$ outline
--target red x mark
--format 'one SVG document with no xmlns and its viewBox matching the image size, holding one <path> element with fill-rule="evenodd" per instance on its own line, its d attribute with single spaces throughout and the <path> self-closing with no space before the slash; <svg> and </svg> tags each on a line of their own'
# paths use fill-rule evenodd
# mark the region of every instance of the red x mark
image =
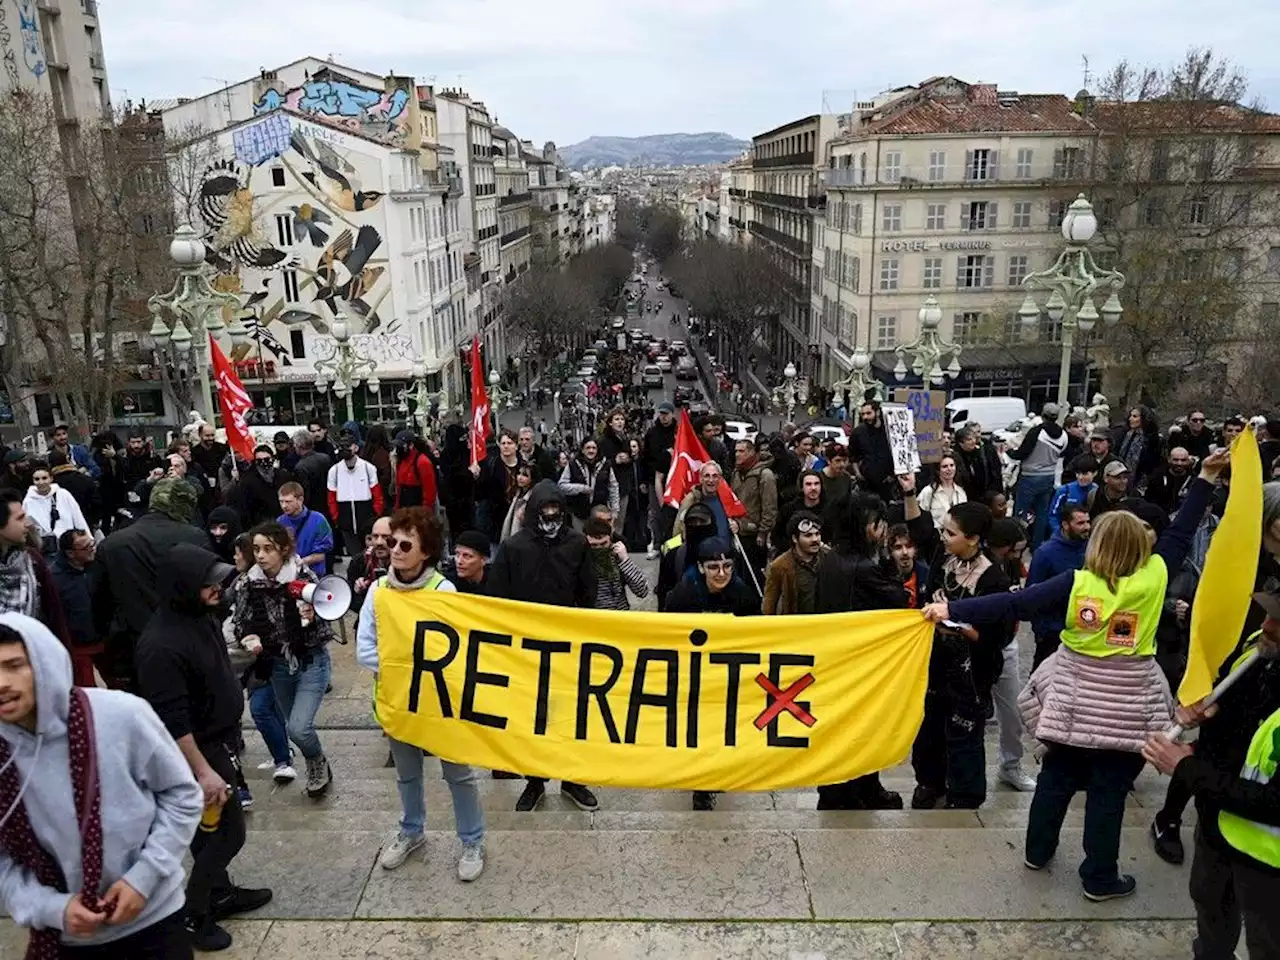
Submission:
<svg viewBox="0 0 1280 960">
<path fill-rule="evenodd" d="M 761 731 L 767 726 L 785 709 L 806 726 L 811 728 L 816 722 L 816 718 L 794 701 L 797 696 L 815 682 L 815 678 L 810 672 L 792 684 L 783 692 L 762 672 L 755 678 L 758 685 L 764 689 L 772 701 L 753 723 Z"/>
</svg>

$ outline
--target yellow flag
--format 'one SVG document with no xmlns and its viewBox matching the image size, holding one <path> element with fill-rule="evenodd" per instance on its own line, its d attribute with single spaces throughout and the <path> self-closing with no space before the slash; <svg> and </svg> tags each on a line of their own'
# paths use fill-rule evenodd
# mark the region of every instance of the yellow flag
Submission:
<svg viewBox="0 0 1280 960">
<path fill-rule="evenodd" d="M 920 727 L 933 629 L 918 611 L 898 610 L 816 616 L 754 617 L 579 610 L 439 592 L 382 590 L 374 594 L 379 656 L 376 711 L 386 733 L 451 761 L 530 775 L 612 786 L 747 791 L 836 783 L 895 765 L 905 757 Z"/>
<path fill-rule="evenodd" d="M 1236 647 L 1249 609 L 1255 581 L 1262 534 L 1262 471 L 1259 447 L 1252 429 L 1245 429 L 1231 445 L 1231 470 L 1230 491 L 1224 515 L 1213 536 L 1193 606 L 1187 669 L 1178 691 L 1179 703 L 1193 705 L 1210 693 L 1221 667 Z"/>
</svg>

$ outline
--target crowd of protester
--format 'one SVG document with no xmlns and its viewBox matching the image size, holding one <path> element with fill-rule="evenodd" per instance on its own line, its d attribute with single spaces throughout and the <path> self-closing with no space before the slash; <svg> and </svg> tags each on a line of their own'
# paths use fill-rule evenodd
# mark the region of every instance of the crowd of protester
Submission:
<svg viewBox="0 0 1280 960">
<path fill-rule="evenodd" d="M 261 767 L 278 787 L 297 782 L 316 801 L 338 788 L 316 720 L 333 672 L 330 647 L 346 630 L 321 618 L 291 587 L 342 569 L 353 591 L 355 661 L 378 671 L 378 610 L 408 591 L 433 590 L 571 607 L 623 610 L 654 592 L 660 612 L 781 616 L 915 607 L 936 623 L 922 720 L 910 759 L 915 784 L 909 800 L 884 786 L 878 773 L 818 788 L 819 810 L 978 809 L 988 798 L 986 727 L 998 727 L 996 782 L 1033 794 L 1024 863 L 1038 870 L 1052 859 L 1070 797 L 1087 793 L 1082 890 L 1093 901 L 1129 895 L 1137 881 L 1119 872 L 1120 822 L 1144 758 L 1174 779 L 1150 830 L 1158 855 L 1182 863 L 1181 817 L 1193 797 L 1200 811 L 1192 884 L 1205 956 L 1230 955 L 1243 913 L 1251 951 L 1273 956 L 1280 930 L 1260 902 L 1280 871 L 1280 846 L 1239 829 L 1217 829 L 1219 810 L 1271 834 L 1280 826 L 1280 799 L 1265 779 L 1240 775 L 1246 761 L 1275 770 L 1274 746 L 1259 761 L 1255 734 L 1280 706 L 1280 565 L 1280 483 L 1266 485 L 1256 601 L 1241 643 L 1257 641 L 1266 659 L 1216 710 L 1182 710 L 1180 721 L 1205 725 L 1196 751 L 1162 740 L 1186 658 L 1197 584 L 1230 488 L 1229 441 L 1248 425 L 1233 417 L 1215 435 L 1197 411 L 1162 435 L 1150 410 L 1136 406 L 1116 431 L 1093 430 L 1048 403 L 1035 427 L 1007 450 L 972 423 L 945 439 L 941 457 L 913 475 L 897 475 L 880 406 L 868 400 L 842 440 L 822 442 L 790 423 L 774 434 L 727 442 L 722 418 L 706 414 L 692 424 L 709 457 L 679 504 L 662 502 L 678 427 L 673 405 L 617 407 L 573 449 L 552 447 L 534 425 L 500 430 L 475 464 L 462 425 L 446 425 L 438 444 L 402 427 L 313 424 L 256 446 L 249 461 L 231 454 L 208 423 L 158 449 L 144 434 L 100 433 L 81 446 L 60 426 L 46 457 L 5 450 L 0 489 L 0 811 L 21 812 L 0 822 L 0 901 L 19 923 L 80 946 L 124 943 L 139 951 L 179 940 L 210 951 L 232 944 L 221 920 L 265 905 L 272 891 L 233 885 L 227 869 L 243 845 L 252 794 L 241 770 L 244 701 L 268 754 Z M 423 750 L 390 739 L 402 818 L 379 863 L 393 871 L 424 845 Z M 475 769 L 442 761 L 460 845 L 456 876 L 470 883 L 485 869 L 485 825 Z M 133 760 L 96 750 L 91 713 L 147 749 Z M 1280 472 L 1280 421 L 1257 423 L 1267 476 Z M 546 780 L 527 777 L 515 810 L 534 811 L 546 797 Z M 110 805 L 81 794 L 84 767 L 115 788 Z M 584 811 L 600 806 L 590 785 L 564 782 L 559 791 Z M 1030 623 L 1035 652 L 1024 671 L 1016 638 L 1020 621 Z M 730 486 L 746 513 L 730 517 L 719 493 Z M 1024 750 L 1024 733 L 1041 745 L 1038 777 Z M 180 860 L 188 846 L 194 861 L 183 898 Z M 693 810 L 714 809 L 715 793 L 695 792 Z M 658 562 L 653 583 L 631 555 Z M 55 890 L 54 869 L 81 893 Z M 130 694 L 151 705 L 129 713 Z"/>
</svg>

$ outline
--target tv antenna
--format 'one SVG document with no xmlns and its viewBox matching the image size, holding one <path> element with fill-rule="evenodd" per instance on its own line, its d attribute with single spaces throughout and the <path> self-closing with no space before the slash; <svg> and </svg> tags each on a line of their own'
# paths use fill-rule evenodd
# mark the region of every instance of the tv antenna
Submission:
<svg viewBox="0 0 1280 960">
<path fill-rule="evenodd" d="M 1088 91 L 1090 84 L 1092 77 L 1090 70 L 1089 59 L 1087 55 L 1081 55 L 1083 70 L 1082 87 Z"/>
</svg>

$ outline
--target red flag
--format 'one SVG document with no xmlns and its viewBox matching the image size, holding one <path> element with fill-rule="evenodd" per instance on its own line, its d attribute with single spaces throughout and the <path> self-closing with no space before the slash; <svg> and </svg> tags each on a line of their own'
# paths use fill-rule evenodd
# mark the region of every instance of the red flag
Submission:
<svg viewBox="0 0 1280 960">
<path fill-rule="evenodd" d="M 475 465 L 486 457 L 486 442 L 492 434 L 490 423 L 490 406 L 486 387 L 479 342 L 477 338 L 473 338 L 471 353 L 471 374 L 472 414 L 469 435 L 471 454 L 471 465 Z"/>
<path fill-rule="evenodd" d="M 712 460 L 693 429 L 687 410 L 682 407 L 673 450 L 671 467 L 668 472 L 662 502 L 678 508 L 688 492 L 698 485 L 700 471 L 703 465 Z M 747 515 L 747 510 L 732 489 L 727 479 L 723 478 L 718 486 L 718 496 L 727 517 L 739 518 Z"/>
<path fill-rule="evenodd" d="M 254 405 L 228 360 L 211 334 L 209 339 L 211 362 L 227 441 L 233 452 L 242 460 L 251 462 L 253 458 L 254 442 L 245 419 L 246 414 Z"/>
</svg>

